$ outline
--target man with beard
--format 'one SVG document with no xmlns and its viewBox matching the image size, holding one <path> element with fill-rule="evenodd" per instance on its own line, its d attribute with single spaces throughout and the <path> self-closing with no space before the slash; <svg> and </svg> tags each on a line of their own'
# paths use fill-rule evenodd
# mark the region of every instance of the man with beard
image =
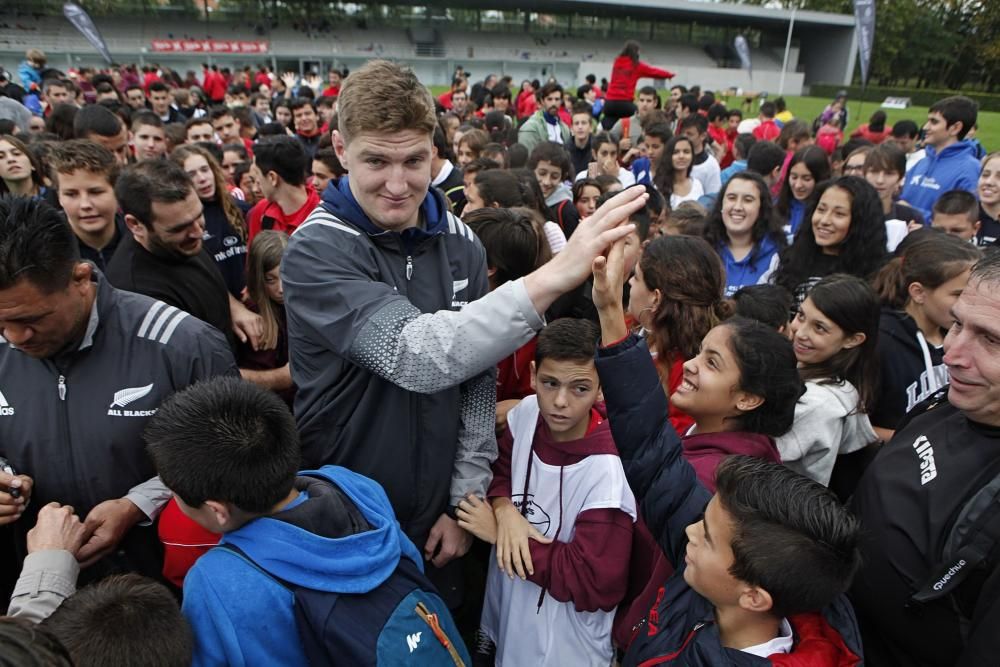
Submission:
<svg viewBox="0 0 1000 667">
<path fill-rule="evenodd" d="M 562 103 L 563 87 L 555 82 L 550 82 L 541 88 L 538 97 L 541 103 L 541 108 L 530 117 L 521 127 L 518 133 L 518 142 L 526 147 L 529 153 L 539 143 L 549 141 L 563 145 L 567 145 L 571 138 L 570 128 L 561 121 L 558 114 Z"/>
<path fill-rule="evenodd" d="M 153 297 L 187 312 L 219 329 L 235 350 L 236 337 L 258 341 L 262 328 L 260 318 L 231 298 L 215 262 L 202 245 L 205 223 L 202 204 L 189 178 L 182 168 L 170 161 L 146 161 L 126 169 L 116 183 L 115 192 L 131 237 L 123 240 L 108 266 L 107 279 L 115 287 Z"/>
</svg>

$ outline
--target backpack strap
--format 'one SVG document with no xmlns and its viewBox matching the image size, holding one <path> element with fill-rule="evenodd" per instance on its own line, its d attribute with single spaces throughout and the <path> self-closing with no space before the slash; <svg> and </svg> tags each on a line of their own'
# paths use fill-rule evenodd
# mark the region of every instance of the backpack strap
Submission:
<svg viewBox="0 0 1000 667">
<path fill-rule="evenodd" d="M 246 562 L 256 569 L 294 594 L 294 589 L 290 583 L 274 575 L 262 567 L 242 550 L 238 547 L 230 543 L 218 543 L 211 548 L 214 549 L 221 549 L 232 553 Z"/>
<path fill-rule="evenodd" d="M 944 549 L 944 558 L 931 571 L 931 575 L 911 598 L 913 602 L 924 603 L 953 594 L 972 572 L 985 563 L 995 562 L 1000 554 L 1000 473 L 964 504 L 951 530 Z"/>
<path fill-rule="evenodd" d="M 564 200 L 558 204 L 556 208 L 556 221 L 561 229 L 565 232 L 565 226 L 563 218 L 563 211 L 566 204 L 571 200 Z"/>
</svg>

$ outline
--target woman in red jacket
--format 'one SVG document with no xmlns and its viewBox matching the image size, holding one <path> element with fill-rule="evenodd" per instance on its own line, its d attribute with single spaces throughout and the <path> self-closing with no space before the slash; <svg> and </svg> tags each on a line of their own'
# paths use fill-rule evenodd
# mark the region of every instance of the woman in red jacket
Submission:
<svg viewBox="0 0 1000 667">
<path fill-rule="evenodd" d="M 634 41 L 626 42 L 620 55 L 614 60 L 610 84 L 606 92 L 602 124 L 605 130 L 610 130 L 619 119 L 629 117 L 635 114 L 637 109 L 633 101 L 638 80 L 643 78 L 669 79 L 674 77 L 673 72 L 653 67 L 639 60 L 639 44 Z"/>
</svg>

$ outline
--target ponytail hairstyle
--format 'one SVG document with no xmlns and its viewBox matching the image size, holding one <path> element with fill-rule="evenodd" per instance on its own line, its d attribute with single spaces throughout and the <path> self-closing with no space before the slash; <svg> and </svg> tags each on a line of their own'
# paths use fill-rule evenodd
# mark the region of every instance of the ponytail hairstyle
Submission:
<svg viewBox="0 0 1000 667">
<path fill-rule="evenodd" d="M 935 289 L 971 268 L 982 256 L 982 252 L 975 246 L 956 237 L 933 230 L 918 230 L 920 237 L 907 245 L 903 251 L 882 268 L 874 281 L 874 287 L 883 305 L 898 310 L 903 310 L 910 301 L 909 286 L 917 282 L 926 289 Z"/>
<path fill-rule="evenodd" d="M 885 258 L 886 232 L 882 207 L 877 191 L 865 179 L 855 176 L 846 176 L 818 185 L 811 205 L 804 215 L 803 222 L 792 244 L 780 253 L 779 265 L 772 282 L 781 285 L 794 294 L 805 281 L 815 275 L 813 271 L 822 254 L 821 248 L 816 244 L 812 221 L 818 203 L 827 189 L 834 187 L 844 190 L 851 198 L 851 221 L 847 235 L 840 247 L 833 273 L 842 272 L 864 278 L 872 278 L 881 267 Z"/>
<path fill-rule="evenodd" d="M 261 340 L 262 349 L 270 349 L 276 347 L 280 327 L 278 318 L 279 306 L 269 298 L 266 288 L 266 274 L 280 265 L 284 251 L 288 243 L 288 234 L 273 230 L 264 230 L 257 234 L 249 249 L 247 261 L 247 288 L 249 296 L 256 305 L 263 322 L 263 334 Z"/>
<path fill-rule="evenodd" d="M 193 156 L 203 156 L 213 173 L 215 184 L 214 203 L 219 205 L 231 227 L 235 230 L 240 239 L 245 242 L 248 238 L 246 222 L 244 216 L 230 195 L 225 180 L 225 175 L 219 163 L 209 151 L 197 145 L 191 144 L 184 144 L 174 149 L 169 158 L 183 170 L 185 160 Z"/>
<path fill-rule="evenodd" d="M 793 156 L 789 164 L 779 195 L 775 208 L 777 215 L 783 220 L 788 220 L 791 212 L 791 203 L 794 197 L 791 190 L 790 177 L 791 168 L 802 163 L 812 175 L 816 185 L 808 200 L 804 202 L 807 208 L 818 199 L 819 185 L 830 178 L 831 172 L 830 161 L 825 151 L 820 147 L 813 145 L 799 149 Z M 803 226 L 809 221 L 803 217 Z"/>
<path fill-rule="evenodd" d="M 725 278 L 722 263 L 714 249 L 702 238 L 683 236 L 656 237 L 644 249 L 639 261 L 643 281 L 649 290 L 660 290 L 661 297 L 648 326 L 651 346 L 663 363 L 663 368 L 669 368 L 676 359 L 687 360 L 697 355 L 703 338 L 715 326 L 732 315 L 732 303 L 724 299 Z"/>
<path fill-rule="evenodd" d="M 844 348 L 822 363 L 799 368 L 803 380 L 830 383 L 850 382 L 859 393 L 859 412 L 869 412 L 876 398 L 879 363 L 877 356 L 877 340 L 880 317 L 880 305 L 878 297 L 873 288 L 863 279 L 848 274 L 833 274 L 821 280 L 809 291 L 807 297 L 820 312 L 842 329 L 846 337 L 862 332 L 866 339 L 860 344 L 849 349 Z"/>
<path fill-rule="evenodd" d="M 639 61 L 640 46 L 638 42 L 630 40 L 624 44 L 623 49 L 620 54 L 620 56 L 625 56 L 629 57 L 633 64 L 637 64 Z"/>
<path fill-rule="evenodd" d="M 677 135 L 670 139 L 662 153 L 656 171 L 654 185 L 668 202 L 673 192 L 675 172 L 672 159 L 675 148 L 681 142 L 686 142 L 691 146 L 692 160 L 688 167 L 686 174 L 690 179 L 694 163 L 694 149 L 693 142 L 685 136 Z"/>
<path fill-rule="evenodd" d="M 739 367 L 739 389 L 764 398 L 763 403 L 755 409 L 741 415 L 738 430 L 766 435 L 776 438 L 786 433 L 793 424 L 796 403 L 805 391 L 805 386 L 797 368 L 797 362 L 790 340 L 771 326 L 743 317 L 735 316 L 721 324 L 731 329 L 729 344 Z"/>
</svg>

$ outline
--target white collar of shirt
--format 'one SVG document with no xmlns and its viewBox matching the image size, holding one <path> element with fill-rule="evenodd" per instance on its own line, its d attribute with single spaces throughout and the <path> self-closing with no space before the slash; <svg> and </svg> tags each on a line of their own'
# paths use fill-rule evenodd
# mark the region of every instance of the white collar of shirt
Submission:
<svg viewBox="0 0 1000 667">
<path fill-rule="evenodd" d="M 454 169 L 454 165 L 448 160 L 446 160 L 438 174 L 432 181 L 431 186 L 438 186 L 448 178 Z"/>
<path fill-rule="evenodd" d="M 561 132 L 561 124 L 558 120 L 555 124 L 544 123 L 547 129 L 549 140 L 559 144 L 563 144 L 563 138 Z"/>
<path fill-rule="evenodd" d="M 776 654 L 787 654 L 791 652 L 793 645 L 793 636 L 792 629 L 787 619 L 782 618 L 779 628 L 779 636 L 772 639 L 767 642 L 741 649 L 744 652 L 763 658 Z"/>
</svg>

